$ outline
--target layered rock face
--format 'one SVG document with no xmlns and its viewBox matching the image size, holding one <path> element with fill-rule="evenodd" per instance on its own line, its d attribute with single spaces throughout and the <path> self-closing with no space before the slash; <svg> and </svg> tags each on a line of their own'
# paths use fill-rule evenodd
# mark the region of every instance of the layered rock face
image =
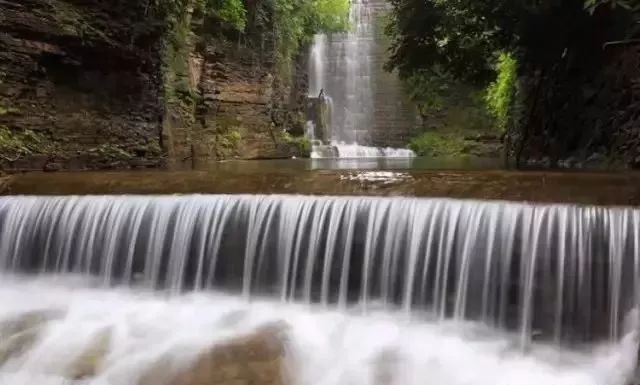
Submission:
<svg viewBox="0 0 640 385">
<path fill-rule="evenodd" d="M 198 165 L 214 160 L 234 158 L 253 159 L 303 156 L 296 147 L 287 142 L 284 131 L 291 135 L 303 135 L 306 74 L 295 70 L 293 79 L 284 79 L 277 74 L 271 50 L 267 53 L 244 46 L 230 46 L 219 40 L 209 40 L 200 52 L 191 52 L 190 69 L 191 86 L 198 96 L 193 108 L 192 120 L 186 119 L 165 128 L 169 150 L 177 164 L 193 164 Z"/>
<path fill-rule="evenodd" d="M 28 132 L 37 139 L 26 154 L 18 159 L 5 159 L 6 167 L 16 169 L 98 168 L 108 167 L 159 166 L 162 162 L 159 133 L 162 116 L 160 60 L 157 39 L 143 29 L 144 25 L 140 21 L 144 16 L 142 3 L 119 1 L 106 3 L 99 1 L 84 1 L 2 0 L 0 6 L 0 104 L 7 113 L 0 116 L 0 126 L 7 127 L 12 132 Z"/>
<path fill-rule="evenodd" d="M 188 42 L 182 50 L 166 53 L 172 30 L 155 16 L 146 1 L 16 0 L 0 0 L 0 167 L 10 170 L 40 170 L 159 167 L 169 164 L 183 164 L 229 158 L 257 158 L 289 156 L 297 152 L 283 138 L 283 129 L 302 134 L 303 100 L 295 95 L 304 85 L 305 75 L 294 71 L 285 78 L 275 70 L 273 49 L 227 41 L 223 38 L 196 36 L 199 45 Z M 189 103 L 176 103 L 167 92 L 167 84 L 176 78 L 170 59 L 184 58 L 187 62 L 183 71 L 176 76 L 185 76 L 191 86 Z M 187 26 L 194 35 L 201 33 L 196 26 Z M 265 47 L 274 46 L 267 41 Z"/>
</svg>

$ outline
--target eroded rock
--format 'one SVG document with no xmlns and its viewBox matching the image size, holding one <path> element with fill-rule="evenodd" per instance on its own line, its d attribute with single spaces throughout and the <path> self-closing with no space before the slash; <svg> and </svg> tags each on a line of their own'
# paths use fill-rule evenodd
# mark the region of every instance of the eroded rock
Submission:
<svg viewBox="0 0 640 385">
<path fill-rule="evenodd" d="M 286 385 L 291 383 L 285 370 L 285 344 L 284 329 L 280 324 L 262 328 L 251 334 L 218 344 L 200 354 L 193 364 L 187 369 L 181 370 L 173 374 L 168 373 L 171 366 L 168 362 L 160 362 L 139 381 L 138 385 Z"/>
</svg>

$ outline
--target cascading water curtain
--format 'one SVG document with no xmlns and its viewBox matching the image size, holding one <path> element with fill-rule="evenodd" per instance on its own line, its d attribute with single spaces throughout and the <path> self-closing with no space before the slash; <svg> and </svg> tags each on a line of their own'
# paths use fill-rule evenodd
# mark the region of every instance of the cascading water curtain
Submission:
<svg viewBox="0 0 640 385">
<path fill-rule="evenodd" d="M 499 328 L 517 331 L 524 346 L 536 337 L 563 342 L 577 342 L 620 337 L 622 319 L 638 302 L 640 267 L 640 211 L 628 208 L 609 208 L 432 199 L 271 196 L 194 196 L 0 197 L 0 268 L 6 272 L 33 273 L 74 273 L 98 277 L 106 285 L 140 285 L 177 291 L 229 289 L 248 297 L 267 294 L 288 301 L 306 302 L 338 307 L 357 306 L 365 312 L 381 307 L 403 310 L 422 318 L 479 320 Z"/>
</svg>

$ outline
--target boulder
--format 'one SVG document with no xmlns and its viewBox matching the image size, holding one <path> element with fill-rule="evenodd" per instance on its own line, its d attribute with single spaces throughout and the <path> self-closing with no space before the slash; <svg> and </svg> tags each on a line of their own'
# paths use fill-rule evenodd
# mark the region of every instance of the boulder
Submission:
<svg viewBox="0 0 640 385">
<path fill-rule="evenodd" d="M 288 376 L 285 370 L 285 346 L 284 329 L 277 325 L 262 328 L 249 335 L 233 339 L 213 346 L 199 355 L 190 367 L 173 374 L 167 374 L 167 368 L 172 366 L 167 362 L 160 363 L 139 381 L 138 385 L 286 385 L 290 383 Z"/>
</svg>

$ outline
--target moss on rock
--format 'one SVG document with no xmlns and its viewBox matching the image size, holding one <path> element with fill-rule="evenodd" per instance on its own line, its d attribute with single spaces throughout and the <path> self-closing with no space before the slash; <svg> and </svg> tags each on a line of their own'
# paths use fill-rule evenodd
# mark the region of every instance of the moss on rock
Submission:
<svg viewBox="0 0 640 385">
<path fill-rule="evenodd" d="M 466 146 L 464 137 L 456 133 L 426 131 L 414 138 L 410 142 L 409 146 L 418 156 L 462 156 Z"/>
<path fill-rule="evenodd" d="M 302 136 L 293 136 L 289 133 L 285 132 L 282 137 L 283 142 L 290 147 L 290 152 L 295 154 L 300 157 L 310 157 L 311 152 L 312 148 L 311 142 L 306 137 Z"/>
</svg>

